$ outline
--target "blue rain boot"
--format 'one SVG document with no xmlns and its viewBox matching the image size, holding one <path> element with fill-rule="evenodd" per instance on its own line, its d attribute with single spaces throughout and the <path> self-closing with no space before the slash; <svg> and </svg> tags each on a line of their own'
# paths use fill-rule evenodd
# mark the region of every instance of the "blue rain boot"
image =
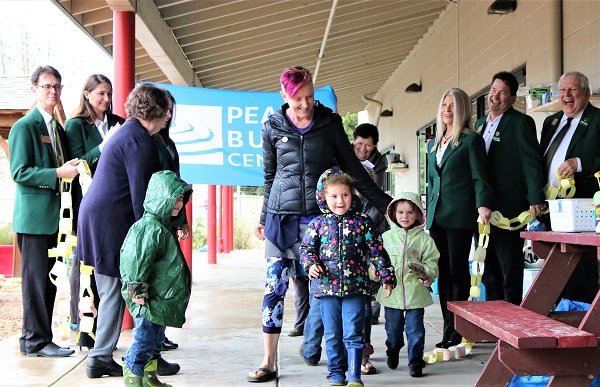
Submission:
<svg viewBox="0 0 600 387">
<path fill-rule="evenodd" d="M 350 349 L 347 351 L 348 361 L 348 387 L 360 387 L 364 386 L 364 385 L 361 379 L 361 367 L 363 355 L 363 349 Z"/>
</svg>

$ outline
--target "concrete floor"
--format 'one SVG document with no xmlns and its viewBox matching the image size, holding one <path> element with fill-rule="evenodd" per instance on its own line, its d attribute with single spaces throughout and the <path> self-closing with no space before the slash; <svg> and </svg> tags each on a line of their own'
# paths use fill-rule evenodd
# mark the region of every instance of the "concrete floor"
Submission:
<svg viewBox="0 0 600 387">
<path fill-rule="evenodd" d="M 207 265 L 206 253 L 195 253 L 193 263 L 194 278 L 192 299 L 187 312 L 187 322 L 182 329 L 167 328 L 167 336 L 180 345 L 178 349 L 164 353 L 165 360 L 180 363 L 181 371 L 176 375 L 159 379 L 176 387 L 191 386 L 252 386 L 246 380 L 247 372 L 259 366 L 263 356 L 261 321 L 261 310 L 264 275 L 263 250 L 246 250 L 219 255 L 217 265 Z M 77 349 L 73 356 L 59 359 L 26 357 L 19 354 L 18 334 L 0 342 L 0 386 L 123 386 L 123 378 L 88 379 L 85 374 L 87 352 Z M 384 324 L 373 326 L 372 340 L 376 352 L 370 358 L 379 372 L 375 375 L 367 375 L 362 378 L 366 386 L 393 386 L 406 385 L 433 386 L 473 386 L 493 348 L 495 344 L 476 344 L 470 355 L 462 359 L 430 364 L 424 369 L 425 377 L 417 379 L 408 376 L 406 351 L 402 349 L 399 369 L 391 370 L 386 367 Z M 287 297 L 284 331 L 280 341 L 278 361 L 279 379 L 261 384 L 265 386 L 328 386 L 326 379 L 327 373 L 325 359 L 316 367 L 307 367 L 298 355 L 298 349 L 303 337 L 290 337 L 285 333 L 293 326 L 293 285 Z M 434 349 L 434 344 L 441 340 L 441 313 L 437 304 L 426 308 L 426 351 Z M 131 330 L 123 331 L 114 357 L 119 362 L 131 340 Z"/>
</svg>

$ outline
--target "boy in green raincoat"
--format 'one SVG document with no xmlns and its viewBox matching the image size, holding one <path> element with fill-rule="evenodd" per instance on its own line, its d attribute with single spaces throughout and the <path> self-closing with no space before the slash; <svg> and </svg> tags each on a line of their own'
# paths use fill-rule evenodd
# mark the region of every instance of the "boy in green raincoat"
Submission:
<svg viewBox="0 0 600 387">
<path fill-rule="evenodd" d="M 157 361 L 159 357 L 166 326 L 181 327 L 185 321 L 185 312 L 191 295 L 191 276 L 178 242 L 171 230 L 171 224 L 189 198 L 192 189 L 173 172 L 167 170 L 154 173 L 151 177 L 144 202 L 144 216 L 132 225 L 121 248 L 120 269 L 123 284 L 122 293 L 128 308 L 134 318 L 133 341 L 124 358 L 124 380 L 126 386 L 169 386 L 160 382 L 156 377 Z"/>
</svg>

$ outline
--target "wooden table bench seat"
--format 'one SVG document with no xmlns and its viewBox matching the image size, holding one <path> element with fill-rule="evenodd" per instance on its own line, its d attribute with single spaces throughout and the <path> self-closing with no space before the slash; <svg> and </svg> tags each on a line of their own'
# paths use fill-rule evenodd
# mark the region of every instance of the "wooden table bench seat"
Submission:
<svg viewBox="0 0 600 387">
<path fill-rule="evenodd" d="M 595 335 L 521 307 L 504 301 L 490 301 L 482 302 L 456 301 L 448 303 L 448 309 L 455 314 L 456 328 L 467 339 L 471 341 L 487 341 L 494 337 L 507 343 L 518 349 L 548 348 L 573 348 L 598 347 L 598 341 Z"/>
<path fill-rule="evenodd" d="M 589 387 L 592 376 L 600 374 L 600 347 L 597 342 L 600 337 L 600 292 L 597 293 L 587 312 L 562 312 L 552 313 L 552 309 L 578 263 L 583 259 L 600 259 L 600 235 L 592 232 L 578 233 L 551 232 L 520 232 L 522 238 L 532 240 L 532 250 L 544 263 L 519 306 L 500 301 L 468 302 L 448 302 L 448 309 L 455 313 L 455 329 L 470 341 L 497 341 L 497 345 L 485 366 L 476 384 L 477 387 L 506 387 L 514 376 L 533 375 L 550 375 L 549 387 Z"/>
</svg>

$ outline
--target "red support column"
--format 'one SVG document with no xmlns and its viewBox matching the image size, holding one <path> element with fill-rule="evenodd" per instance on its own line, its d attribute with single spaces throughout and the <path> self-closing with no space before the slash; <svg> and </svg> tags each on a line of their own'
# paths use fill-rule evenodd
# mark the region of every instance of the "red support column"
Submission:
<svg viewBox="0 0 600 387">
<path fill-rule="evenodd" d="M 191 274 L 192 272 L 192 257 L 193 233 L 192 202 L 192 196 L 191 194 L 189 200 L 185 208 L 187 221 L 190 229 L 190 233 L 189 238 L 180 241 L 180 246 L 184 255 L 186 261 Z M 190 189 L 192 186 L 190 184 Z"/>
<path fill-rule="evenodd" d="M 208 188 L 207 213 L 207 233 L 208 255 L 208 264 L 217 264 L 216 253 L 216 195 L 216 185 L 209 185 Z"/>
<path fill-rule="evenodd" d="M 115 114 L 126 117 L 124 104 L 128 95 L 135 85 L 135 57 L 134 53 L 135 47 L 135 13 L 127 11 L 113 11 L 113 59 L 114 69 L 113 92 L 113 105 Z M 134 326 L 133 319 L 126 308 L 122 324 L 122 329 L 132 329 Z"/>
<path fill-rule="evenodd" d="M 223 199 L 223 212 L 222 210 L 223 225 L 222 229 L 223 235 L 223 252 L 228 254 L 231 250 L 230 245 L 231 236 L 229 233 L 230 224 L 229 223 L 229 211 L 231 206 L 231 202 L 229 192 L 230 194 L 229 186 L 223 186 L 223 193 L 222 197 Z"/>
<path fill-rule="evenodd" d="M 113 111 L 122 117 L 126 117 L 124 104 L 130 91 L 134 88 L 135 84 L 135 12 L 113 11 L 113 57 L 114 69 L 113 92 Z"/>
<path fill-rule="evenodd" d="M 220 185 L 218 189 L 219 190 L 218 194 L 219 198 L 219 204 L 217 208 L 217 217 L 218 215 L 217 224 L 217 249 L 218 253 L 223 253 L 223 214 L 224 190 L 224 186 Z"/>
<path fill-rule="evenodd" d="M 230 203 L 229 208 L 228 218 L 227 225 L 228 223 L 229 246 L 229 251 L 235 250 L 234 249 L 234 216 L 233 218 L 234 210 L 234 186 L 228 186 L 229 194 L 227 195 Z"/>
</svg>

